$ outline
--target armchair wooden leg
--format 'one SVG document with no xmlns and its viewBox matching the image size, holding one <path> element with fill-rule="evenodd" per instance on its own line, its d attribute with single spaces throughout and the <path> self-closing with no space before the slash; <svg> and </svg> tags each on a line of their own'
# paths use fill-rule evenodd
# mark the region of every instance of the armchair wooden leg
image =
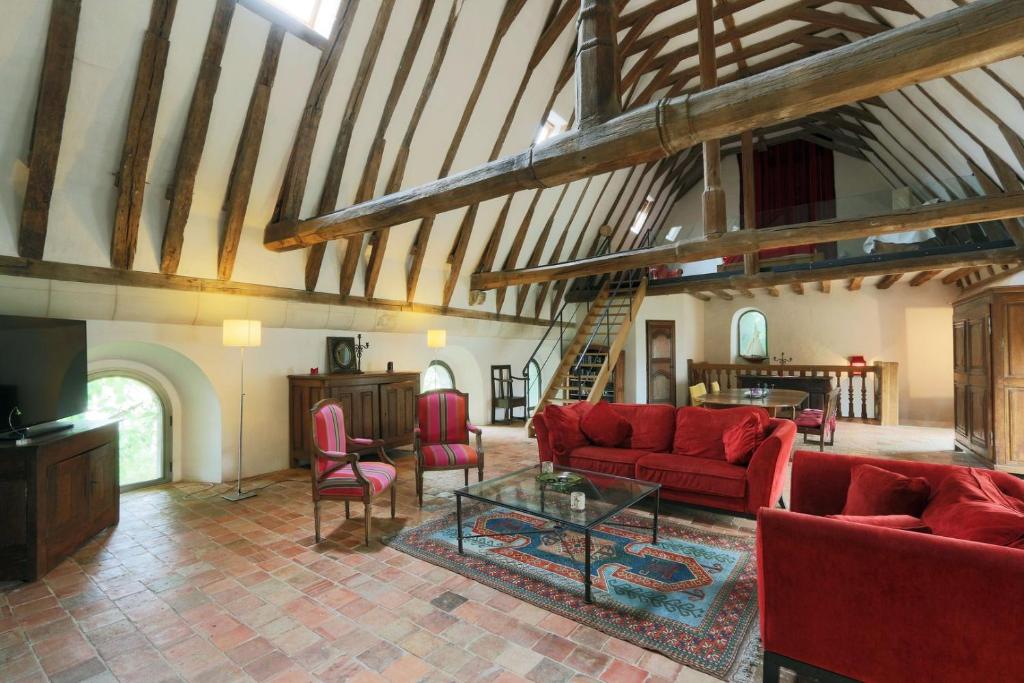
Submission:
<svg viewBox="0 0 1024 683">
<path fill-rule="evenodd" d="M 321 541 L 321 536 L 320 531 L 321 527 L 320 510 L 320 501 L 314 501 L 314 515 L 315 537 L 315 542 L 318 543 Z"/>
<path fill-rule="evenodd" d="M 469 469 L 468 467 L 464 469 L 464 485 L 468 487 L 469 481 Z"/>
<path fill-rule="evenodd" d="M 365 543 L 368 547 L 370 545 L 371 523 L 372 518 L 371 513 L 371 499 L 367 497 L 368 498 L 364 498 L 364 509 Z"/>
<path fill-rule="evenodd" d="M 780 663 L 778 657 L 773 653 L 765 651 L 763 659 L 763 668 L 762 683 L 779 683 L 780 677 Z"/>
<path fill-rule="evenodd" d="M 350 518 L 350 510 L 349 501 L 345 500 L 345 518 L 348 519 Z"/>
<path fill-rule="evenodd" d="M 395 486 L 391 486 L 391 495 L 390 499 L 391 507 L 391 518 L 394 519 L 396 515 L 396 490 Z"/>
<path fill-rule="evenodd" d="M 823 453 L 825 444 L 824 432 L 822 432 L 819 437 L 819 451 Z"/>
<path fill-rule="evenodd" d="M 483 477 L 483 463 L 481 462 L 478 467 L 478 482 L 482 481 Z"/>
<path fill-rule="evenodd" d="M 422 469 L 418 468 L 416 470 L 416 490 L 418 499 L 418 503 L 421 508 L 423 505 L 423 474 Z"/>
</svg>

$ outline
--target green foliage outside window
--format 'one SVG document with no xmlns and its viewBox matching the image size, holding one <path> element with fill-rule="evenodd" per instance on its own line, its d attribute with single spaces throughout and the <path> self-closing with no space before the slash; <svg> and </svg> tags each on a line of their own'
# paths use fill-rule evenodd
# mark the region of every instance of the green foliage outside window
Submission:
<svg viewBox="0 0 1024 683">
<path fill-rule="evenodd" d="M 153 389 L 143 382 L 129 377 L 109 376 L 91 380 L 88 384 L 88 412 L 93 416 L 119 420 L 120 484 L 124 486 L 163 478 L 164 436 L 163 432 L 164 412 L 162 402 Z"/>
</svg>

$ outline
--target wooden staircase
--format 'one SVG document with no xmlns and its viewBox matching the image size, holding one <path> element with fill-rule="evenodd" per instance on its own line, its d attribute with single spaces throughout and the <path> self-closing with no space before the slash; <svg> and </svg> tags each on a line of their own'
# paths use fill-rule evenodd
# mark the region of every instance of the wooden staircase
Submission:
<svg viewBox="0 0 1024 683">
<path fill-rule="evenodd" d="M 646 292 L 648 278 L 644 277 L 634 291 L 625 290 L 621 293 L 613 292 L 611 279 L 607 280 L 594 299 L 542 395 L 535 411 L 539 411 L 549 404 L 564 404 L 575 403 L 583 398 L 582 391 L 587 394 L 585 399 L 592 403 L 599 401 L 624 347 L 630 331 Z M 584 380 L 572 374 L 579 361 L 581 355 L 587 355 L 591 347 L 595 346 L 595 330 L 601 326 L 601 342 L 610 337 L 611 343 L 599 353 L 605 356 L 596 373 L 588 372 Z"/>
</svg>

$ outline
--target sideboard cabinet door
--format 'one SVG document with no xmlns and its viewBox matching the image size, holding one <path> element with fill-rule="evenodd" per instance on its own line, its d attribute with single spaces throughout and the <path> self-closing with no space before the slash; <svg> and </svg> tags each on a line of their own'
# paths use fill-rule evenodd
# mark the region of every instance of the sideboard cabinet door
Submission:
<svg viewBox="0 0 1024 683">
<path fill-rule="evenodd" d="M 381 385 L 381 438 L 387 442 L 392 441 L 412 432 L 416 425 L 416 413 L 415 398 L 418 391 L 418 382 L 413 380 L 390 383 Z"/>
</svg>

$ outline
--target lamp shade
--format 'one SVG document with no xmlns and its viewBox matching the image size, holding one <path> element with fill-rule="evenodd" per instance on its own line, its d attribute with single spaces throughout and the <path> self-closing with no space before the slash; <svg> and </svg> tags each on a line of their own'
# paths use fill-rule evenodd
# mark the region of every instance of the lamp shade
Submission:
<svg viewBox="0 0 1024 683">
<path fill-rule="evenodd" d="M 261 321 L 257 320 L 223 320 L 223 345 L 230 347 L 257 347 L 261 345 Z"/>
<path fill-rule="evenodd" d="M 427 344 L 429 348 L 444 348 L 446 345 L 446 330 L 442 329 L 432 329 L 427 331 Z"/>
</svg>

